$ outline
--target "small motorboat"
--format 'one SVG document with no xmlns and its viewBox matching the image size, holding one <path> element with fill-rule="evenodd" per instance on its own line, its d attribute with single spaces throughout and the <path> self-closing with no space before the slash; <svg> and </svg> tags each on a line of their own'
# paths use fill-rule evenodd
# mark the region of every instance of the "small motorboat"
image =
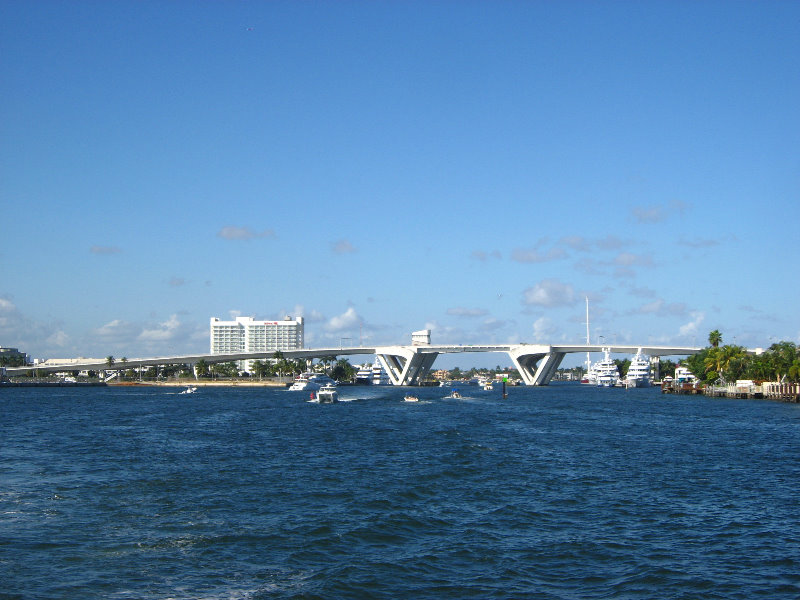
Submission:
<svg viewBox="0 0 800 600">
<path fill-rule="evenodd" d="M 195 386 L 188 386 L 187 388 L 180 392 L 180 394 L 191 394 L 197 392 L 197 387 Z"/>
<path fill-rule="evenodd" d="M 336 386 L 332 384 L 326 384 L 319 389 L 317 393 L 317 401 L 320 403 L 331 403 L 338 402 L 338 392 Z"/>
<path fill-rule="evenodd" d="M 450 395 L 443 397 L 446 399 L 462 399 L 463 397 L 458 390 L 454 389 L 452 391 Z"/>
<path fill-rule="evenodd" d="M 409 402 L 419 402 L 419 398 L 415 396 L 408 394 L 404 396 L 404 401 Z"/>
</svg>

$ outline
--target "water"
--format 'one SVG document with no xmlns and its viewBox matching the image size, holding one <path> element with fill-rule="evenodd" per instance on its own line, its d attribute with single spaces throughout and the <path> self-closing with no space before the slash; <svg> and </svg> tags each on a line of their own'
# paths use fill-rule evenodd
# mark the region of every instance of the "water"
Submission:
<svg viewBox="0 0 800 600">
<path fill-rule="evenodd" d="M 421 403 L 404 403 L 402 388 L 343 388 L 338 405 L 306 403 L 306 394 L 264 389 L 204 389 L 189 397 L 167 388 L 0 389 L 0 599 L 70 599 L 509 598 L 800 598 L 800 406 L 766 401 L 724 400 L 660 395 L 657 390 L 606 390 L 561 384 L 543 388 L 511 388 L 504 402 L 497 392 L 461 389 L 473 398 L 444 401 L 441 388 L 418 390 Z"/>
</svg>

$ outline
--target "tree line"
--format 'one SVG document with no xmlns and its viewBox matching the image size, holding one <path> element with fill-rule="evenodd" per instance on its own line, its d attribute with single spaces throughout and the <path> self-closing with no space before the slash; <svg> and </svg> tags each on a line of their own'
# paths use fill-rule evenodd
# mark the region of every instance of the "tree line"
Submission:
<svg viewBox="0 0 800 600">
<path fill-rule="evenodd" d="M 747 379 L 759 382 L 767 381 L 800 382 L 800 348 L 795 343 L 787 341 L 776 342 L 759 355 L 748 354 L 743 346 L 722 344 L 722 335 L 717 329 L 709 333 L 709 345 L 700 352 L 687 358 L 682 361 L 698 379 L 707 383 L 723 382 L 731 383 L 737 380 Z"/>
</svg>

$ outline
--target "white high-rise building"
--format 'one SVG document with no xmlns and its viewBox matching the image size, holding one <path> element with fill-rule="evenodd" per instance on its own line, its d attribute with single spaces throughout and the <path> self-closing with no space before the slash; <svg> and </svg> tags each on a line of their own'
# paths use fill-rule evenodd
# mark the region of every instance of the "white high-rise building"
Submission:
<svg viewBox="0 0 800 600">
<path fill-rule="evenodd" d="M 218 354 L 296 350 L 304 348 L 304 326 L 303 317 L 292 318 L 287 316 L 283 321 L 257 321 L 250 317 L 238 317 L 233 321 L 222 321 L 214 316 L 210 320 L 210 354 Z M 252 360 L 239 362 L 239 368 L 246 371 L 251 372 Z"/>
</svg>

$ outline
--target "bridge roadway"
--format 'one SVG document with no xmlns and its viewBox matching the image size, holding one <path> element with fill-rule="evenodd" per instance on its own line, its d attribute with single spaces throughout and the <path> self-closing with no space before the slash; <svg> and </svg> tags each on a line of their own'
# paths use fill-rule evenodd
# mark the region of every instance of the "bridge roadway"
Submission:
<svg viewBox="0 0 800 600">
<path fill-rule="evenodd" d="M 313 359 L 327 356 L 376 355 L 394 385 L 415 385 L 427 377 L 438 354 L 500 352 L 507 353 L 526 385 L 548 385 L 566 354 L 607 351 L 611 353 L 634 354 L 639 350 L 652 357 L 695 354 L 703 349 L 698 347 L 678 347 L 623 345 L 543 345 L 522 343 L 503 345 L 434 345 L 386 346 L 306 349 L 281 352 L 286 359 Z M 47 373 L 81 371 L 85 370 L 112 371 L 132 368 L 176 364 L 196 365 L 201 359 L 207 363 L 214 363 L 273 358 L 274 351 L 227 354 L 206 354 L 130 359 L 109 366 L 106 361 L 71 361 L 67 363 L 46 363 L 35 367 L 38 372 Z M 22 375 L 30 371 L 32 367 L 6 368 L 7 376 Z"/>
</svg>

